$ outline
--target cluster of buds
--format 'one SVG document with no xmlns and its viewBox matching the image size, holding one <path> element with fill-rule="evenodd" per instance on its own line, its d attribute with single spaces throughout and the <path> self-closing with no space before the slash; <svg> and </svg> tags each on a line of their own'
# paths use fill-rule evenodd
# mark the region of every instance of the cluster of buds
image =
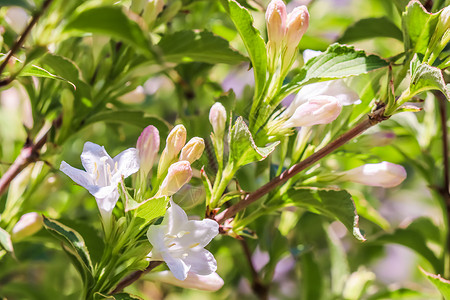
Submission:
<svg viewBox="0 0 450 300">
<path fill-rule="evenodd" d="M 309 24 L 309 14 L 307 9 L 304 5 L 297 7 L 289 14 L 286 13 L 286 4 L 281 0 L 272 0 L 269 5 L 266 11 L 266 20 L 268 36 L 267 50 L 269 63 L 269 72 L 274 73 L 276 69 L 279 58 L 281 59 L 281 73 L 285 74 L 295 60 L 296 54 L 300 40 L 307 29 Z"/>
<path fill-rule="evenodd" d="M 166 196 L 171 196 L 175 193 L 192 178 L 192 171 L 191 164 L 200 158 L 205 148 L 204 140 L 198 137 L 194 137 L 186 144 L 187 131 L 183 125 L 176 125 L 169 134 L 166 140 L 166 145 L 160 157 L 157 173 L 157 178 L 158 182 L 162 182 L 156 195 L 157 197 Z M 158 130 L 155 127 L 150 125 L 142 132 L 137 142 L 137 147 L 139 155 L 141 168 L 140 170 L 142 178 L 144 178 L 143 183 L 150 172 L 159 150 L 160 143 Z"/>
</svg>

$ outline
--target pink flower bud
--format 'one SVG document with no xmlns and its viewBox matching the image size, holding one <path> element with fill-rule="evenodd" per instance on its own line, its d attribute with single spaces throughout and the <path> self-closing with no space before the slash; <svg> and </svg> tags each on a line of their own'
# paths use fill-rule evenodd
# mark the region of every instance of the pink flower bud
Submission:
<svg viewBox="0 0 450 300">
<path fill-rule="evenodd" d="M 192 170 L 189 161 L 180 161 L 171 165 L 168 170 L 168 173 L 161 185 L 155 197 L 167 196 L 171 196 L 177 192 L 183 185 L 190 181 L 192 174 Z"/>
<path fill-rule="evenodd" d="M 287 16 L 285 3 L 281 0 L 272 0 L 269 4 L 267 8 L 265 16 L 267 28 L 268 38 L 269 42 L 274 44 L 275 48 L 281 47 L 282 42 L 286 33 L 286 22 Z"/>
<path fill-rule="evenodd" d="M 396 186 L 403 182 L 407 175 L 405 169 L 400 165 L 394 164 L 385 161 L 377 164 L 368 164 L 346 171 L 342 173 L 344 175 L 340 179 L 371 186 L 378 186 L 387 188 Z"/>
<path fill-rule="evenodd" d="M 283 128 L 300 127 L 306 126 L 307 127 L 319 124 L 327 124 L 335 120 L 338 116 L 342 110 L 342 106 L 338 100 L 335 97 L 322 95 L 310 99 L 298 107 L 297 108 L 292 116 L 283 124 Z"/>
<path fill-rule="evenodd" d="M 188 163 L 192 163 L 195 161 L 200 158 L 203 153 L 205 146 L 204 140 L 203 139 L 198 137 L 194 137 L 185 145 L 181 151 L 181 152 L 179 160 L 182 161 L 184 160 L 190 162 Z"/>
<path fill-rule="evenodd" d="M 302 5 L 303 6 L 296 7 L 287 17 L 286 41 L 287 47 L 293 48 L 297 48 L 298 45 L 303 35 L 306 31 L 309 25 L 309 14 L 308 10 L 306 6 Z"/>
<path fill-rule="evenodd" d="M 213 128 L 214 133 L 218 138 L 222 138 L 225 130 L 227 115 L 226 111 L 224 107 L 220 102 L 217 102 L 211 107 L 209 115 L 209 120 Z"/>
<path fill-rule="evenodd" d="M 186 280 L 180 280 L 174 277 L 173 273 L 169 271 L 160 271 L 162 272 L 152 273 L 143 277 L 153 281 L 159 281 L 165 283 L 171 284 L 179 287 L 213 292 L 219 290 L 224 284 L 223 279 L 215 272 L 208 275 L 199 275 L 192 272 L 188 272 Z"/>
<path fill-rule="evenodd" d="M 18 241 L 28 236 L 32 235 L 41 229 L 43 223 L 43 219 L 41 215 L 35 212 L 31 212 L 21 216 L 19 220 L 13 228 L 11 237 L 13 241 Z"/>
<path fill-rule="evenodd" d="M 160 142 L 159 132 L 155 126 L 149 125 L 142 132 L 137 141 L 137 145 L 136 147 L 138 150 L 140 161 L 140 171 L 146 176 L 151 169 L 153 165 L 159 150 Z"/>
</svg>

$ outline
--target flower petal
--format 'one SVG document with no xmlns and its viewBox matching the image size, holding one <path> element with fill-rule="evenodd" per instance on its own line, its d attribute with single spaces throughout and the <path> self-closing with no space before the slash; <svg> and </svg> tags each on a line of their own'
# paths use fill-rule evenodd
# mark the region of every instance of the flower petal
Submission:
<svg viewBox="0 0 450 300">
<path fill-rule="evenodd" d="M 163 224 L 168 226 L 167 233 L 171 234 L 172 235 L 176 235 L 181 231 L 185 231 L 186 229 L 184 227 L 188 220 L 187 216 L 184 210 L 179 206 L 172 201 L 174 200 L 170 200 L 170 205 L 171 205 L 167 210 L 164 219 L 162 223 Z"/>
<path fill-rule="evenodd" d="M 93 174 L 97 171 L 99 166 L 101 165 L 100 160 L 101 157 L 105 157 L 105 156 L 111 159 L 111 158 L 106 151 L 104 147 L 91 142 L 86 142 L 84 145 L 82 155 L 81 153 L 81 158 L 82 164 L 85 169 L 89 174 Z"/>
<path fill-rule="evenodd" d="M 219 232 L 219 226 L 217 222 L 210 219 L 205 219 L 201 221 L 196 220 L 192 220 L 188 221 L 184 227 L 186 231 L 190 233 L 182 236 L 178 241 L 181 244 L 185 245 L 188 247 L 195 243 L 198 243 L 200 247 L 205 247 Z M 189 245 L 186 243 L 190 243 Z"/>
<path fill-rule="evenodd" d="M 117 162 L 117 169 L 119 170 L 115 171 L 119 174 L 119 178 L 117 182 L 120 181 L 120 177 L 123 175 L 125 178 L 137 172 L 139 169 L 140 164 L 139 163 L 139 158 L 137 149 L 133 148 L 128 148 L 130 149 L 125 150 L 119 154 L 113 159 L 115 165 Z"/>
<path fill-rule="evenodd" d="M 167 226 L 165 225 L 154 225 L 150 226 L 147 232 L 147 237 L 149 241 L 152 245 L 153 246 L 152 255 L 159 256 L 160 252 L 162 251 L 166 251 L 167 249 L 164 239 L 166 230 L 167 230 Z"/>
<path fill-rule="evenodd" d="M 180 258 L 176 258 L 171 256 L 168 252 L 162 252 L 161 254 L 163 258 L 170 270 L 177 279 L 181 280 L 185 280 L 189 271 L 190 267 Z"/>
<path fill-rule="evenodd" d="M 199 275 L 209 275 L 217 270 L 217 263 L 213 255 L 208 251 L 204 249 L 200 249 L 198 250 L 193 250 L 188 252 L 188 257 L 184 258 L 184 262 L 190 267 L 190 271 Z"/>
<path fill-rule="evenodd" d="M 62 161 L 60 166 L 60 170 L 68 176 L 76 183 L 85 188 L 89 190 L 90 187 L 92 187 L 93 183 L 92 177 L 86 172 L 82 170 L 78 169 L 75 168 L 71 166 L 64 161 Z"/>
<path fill-rule="evenodd" d="M 119 194 L 117 190 L 118 189 L 115 189 L 109 193 L 104 196 L 103 196 L 108 188 L 111 188 L 110 187 L 106 187 L 99 189 L 99 192 L 95 194 L 100 195 L 104 197 L 97 197 L 94 193 L 93 195 L 95 196 L 98 207 L 101 212 L 104 213 L 110 214 L 113 210 L 119 198 Z"/>
</svg>

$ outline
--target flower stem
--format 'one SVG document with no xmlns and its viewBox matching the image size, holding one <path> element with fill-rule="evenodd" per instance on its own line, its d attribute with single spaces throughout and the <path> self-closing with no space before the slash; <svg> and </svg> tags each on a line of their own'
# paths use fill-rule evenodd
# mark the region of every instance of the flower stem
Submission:
<svg viewBox="0 0 450 300">
<path fill-rule="evenodd" d="M 254 202 L 282 184 L 300 172 L 311 166 L 349 141 L 371 127 L 390 117 L 388 116 L 384 116 L 384 107 L 381 107 L 367 117 L 368 118 L 361 122 L 351 129 L 327 145 L 299 163 L 294 165 L 280 175 L 276 177 L 266 184 L 255 191 L 249 194 L 241 201 L 226 209 L 216 216 L 215 219 L 220 224 L 224 222 L 238 213 Z"/>
</svg>

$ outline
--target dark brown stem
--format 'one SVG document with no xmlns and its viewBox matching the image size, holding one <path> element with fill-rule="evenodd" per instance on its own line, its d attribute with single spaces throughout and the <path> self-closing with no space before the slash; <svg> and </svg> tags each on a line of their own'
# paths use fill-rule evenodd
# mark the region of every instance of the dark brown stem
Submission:
<svg viewBox="0 0 450 300">
<path fill-rule="evenodd" d="M 136 281 L 143 275 L 149 272 L 155 268 L 163 263 L 162 261 L 151 261 L 146 269 L 145 269 L 141 271 L 136 271 L 124 278 L 110 294 L 115 294 L 120 292 L 126 287 L 130 285 Z"/>
<path fill-rule="evenodd" d="M 268 286 L 264 285 L 261 280 L 253 264 L 252 259 L 252 255 L 248 245 L 245 239 L 242 238 L 240 241 L 245 256 L 248 262 L 252 278 L 252 289 L 257 296 L 260 298 L 258 299 L 264 300 L 268 299 L 268 294 L 269 290 Z"/>
<path fill-rule="evenodd" d="M 47 140 L 47 134 L 45 134 L 34 144 L 29 140 L 26 142 L 19 155 L 14 162 L 3 175 L 0 179 L 0 195 L 2 195 L 7 189 L 12 180 L 27 166 L 31 163 L 37 161 L 39 158 L 41 148 L 43 147 Z"/>
<path fill-rule="evenodd" d="M 30 22 L 23 32 L 18 40 L 17 40 L 8 53 L 5 59 L 0 66 L 0 75 L 2 74 L 6 66 L 11 58 L 22 46 L 32 29 L 44 12 L 49 6 L 53 0 L 46 0 L 43 4 L 42 8 L 34 14 Z M 1 82 L 6 82 L 6 84 L 10 82 L 11 80 L 6 79 Z"/>
<path fill-rule="evenodd" d="M 384 120 L 388 119 L 389 117 L 384 116 L 384 108 L 380 108 L 373 113 L 369 115 L 367 119 L 358 124 L 347 132 L 333 141 L 304 160 L 285 171 L 280 176 L 276 177 L 266 184 L 255 191 L 249 194 L 241 201 L 226 209 L 216 216 L 215 220 L 220 224 L 224 222 L 238 213 L 257 200 L 285 182 L 300 172 L 311 166 L 346 143 L 366 130 Z"/>
</svg>

